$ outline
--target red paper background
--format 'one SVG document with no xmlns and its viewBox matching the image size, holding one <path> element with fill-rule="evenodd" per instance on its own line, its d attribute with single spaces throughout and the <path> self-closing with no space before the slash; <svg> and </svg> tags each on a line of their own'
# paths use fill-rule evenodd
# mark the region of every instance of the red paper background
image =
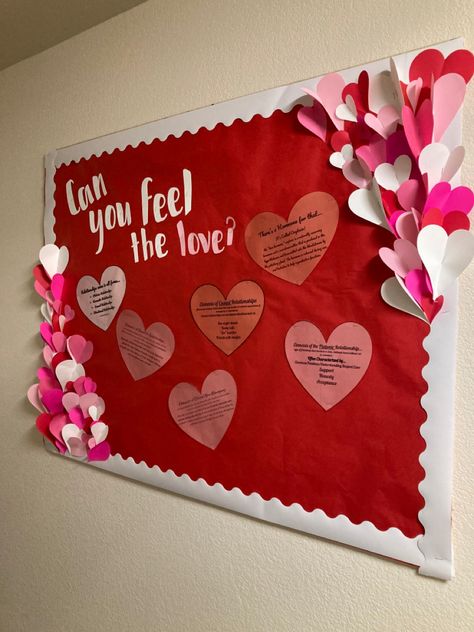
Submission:
<svg viewBox="0 0 474 632">
<path fill-rule="evenodd" d="M 380 285 L 391 274 L 376 256 L 379 246 L 391 244 L 390 234 L 353 216 L 345 203 L 353 187 L 328 162 L 329 150 L 321 141 L 298 126 L 295 110 L 287 114 L 277 111 L 268 120 L 256 115 L 248 124 L 239 120 L 229 127 L 219 124 L 216 128 L 115 152 L 58 168 L 56 175 L 55 241 L 70 248 L 68 302 L 77 310 L 69 332 L 80 333 L 94 342 L 95 353 L 85 369 L 98 384 L 98 393 L 104 398 L 112 452 L 168 470 L 249 493 L 258 492 L 264 499 L 279 498 L 284 504 L 299 503 L 308 511 L 319 508 L 332 517 L 342 513 L 355 523 L 370 519 L 381 530 L 396 526 L 411 538 L 423 532 L 417 516 L 424 502 L 417 488 L 425 473 L 417 460 L 425 445 L 418 429 L 427 417 L 419 402 L 427 387 L 420 373 L 428 358 L 421 344 L 429 329 L 421 321 L 385 306 L 380 296 Z M 245 224 L 258 212 L 271 211 L 286 217 L 298 198 L 311 191 L 330 192 L 340 204 L 340 222 L 334 239 L 322 260 L 302 286 L 292 285 L 260 269 L 248 255 L 244 243 Z M 289 367 L 284 352 L 285 335 L 290 326 L 298 320 L 311 320 L 326 336 L 343 321 L 357 321 L 369 331 L 373 342 L 373 357 L 367 373 L 355 390 L 326 413 L 299 384 Z M 127 290 L 121 307 L 137 311 L 146 325 L 159 320 L 172 328 L 177 346 L 171 361 L 153 375 L 135 383 L 128 372 L 116 344 L 115 320 L 105 333 L 86 319 L 75 301 L 75 284 L 86 273 L 98 278 L 108 265 L 120 265 L 127 275 Z M 157 232 L 167 233 L 168 257 L 133 263 L 130 232 L 141 228 L 140 184 L 147 175 L 154 179 L 151 192 L 166 192 L 170 186 L 182 186 L 182 168 L 191 170 L 193 183 L 192 212 L 184 219 L 186 231 L 223 230 L 225 217 L 232 215 L 237 221 L 234 244 L 220 255 L 202 254 L 181 258 L 175 218 L 156 225 L 151 217 L 147 230 L 149 239 Z M 225 294 L 242 279 L 255 280 L 265 291 L 265 309 L 261 320 L 246 342 L 228 358 L 206 339 L 191 318 L 189 303 L 193 291 L 203 283 L 215 284 Z M 213 451 L 192 440 L 172 421 L 166 401 L 173 386 L 184 380 L 200 387 L 208 372 L 217 369 L 229 370 L 238 384 L 238 400 L 234 417 L 220 445 Z M 98 173 L 103 174 L 109 195 L 91 207 L 95 210 L 115 201 L 131 202 L 133 226 L 106 232 L 104 251 L 96 257 L 97 237 L 89 232 L 87 211 L 72 217 L 66 205 L 65 184 L 72 177 L 76 186 L 85 185 Z"/>
</svg>

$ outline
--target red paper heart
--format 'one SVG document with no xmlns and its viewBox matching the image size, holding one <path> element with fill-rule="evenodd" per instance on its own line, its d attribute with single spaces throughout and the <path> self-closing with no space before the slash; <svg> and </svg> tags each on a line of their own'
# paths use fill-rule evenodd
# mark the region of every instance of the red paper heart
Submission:
<svg viewBox="0 0 474 632">
<path fill-rule="evenodd" d="M 322 192 L 314 192 L 301 197 L 291 211 L 287 220 L 280 216 L 269 212 L 260 213 L 253 218 L 246 227 L 245 236 L 246 247 L 250 255 L 258 265 L 275 276 L 297 285 L 301 285 L 323 257 L 333 238 L 337 227 L 339 210 L 336 200 L 329 194 Z"/>
</svg>

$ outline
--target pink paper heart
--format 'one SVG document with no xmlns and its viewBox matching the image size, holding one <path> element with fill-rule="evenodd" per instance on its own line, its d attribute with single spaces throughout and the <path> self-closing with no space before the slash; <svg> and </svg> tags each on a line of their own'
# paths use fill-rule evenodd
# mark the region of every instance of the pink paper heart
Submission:
<svg viewBox="0 0 474 632">
<path fill-rule="evenodd" d="M 370 112 L 365 115 L 364 120 L 366 124 L 386 140 L 396 130 L 399 120 L 399 115 L 395 107 L 388 105 L 381 108 L 377 115 Z"/>
<path fill-rule="evenodd" d="M 64 316 L 67 322 L 71 321 L 75 316 L 75 312 L 69 305 L 65 305 L 64 310 Z"/>
<path fill-rule="evenodd" d="M 32 406 L 42 413 L 46 411 L 45 410 L 41 402 L 39 390 L 39 384 L 34 384 L 30 386 L 27 392 L 27 397 Z"/>
<path fill-rule="evenodd" d="M 384 247 L 379 250 L 380 259 L 396 274 L 404 279 L 410 271 L 414 269 L 422 269 L 422 263 L 415 244 L 410 241 L 401 239 L 396 239 L 393 245 L 393 250 L 389 248 Z"/>
<path fill-rule="evenodd" d="M 428 196 L 424 208 L 424 213 L 432 208 L 440 209 L 443 215 L 453 211 L 461 211 L 468 215 L 474 204 L 474 192 L 467 187 L 462 186 L 452 189 L 450 184 L 446 182 L 440 182 L 433 187 Z"/>
<path fill-rule="evenodd" d="M 215 449 L 223 438 L 231 422 L 236 405 L 237 397 L 237 387 L 233 378 L 228 372 L 221 370 L 212 371 L 206 378 L 200 391 L 190 383 L 180 383 L 173 388 L 170 394 L 168 402 L 170 412 L 175 424 L 189 436 L 203 445 L 211 449 Z"/>
<path fill-rule="evenodd" d="M 63 441 L 61 432 L 63 428 L 68 422 L 68 417 L 64 413 L 60 413 L 55 415 L 51 420 L 49 427 L 51 433 L 57 440 L 61 442 Z"/>
<path fill-rule="evenodd" d="M 53 347 L 52 340 L 53 331 L 51 326 L 49 323 L 43 322 L 40 325 L 40 332 L 41 336 L 46 344 L 48 344 L 51 348 Z"/>
<path fill-rule="evenodd" d="M 78 364 L 82 364 L 89 360 L 92 356 L 93 350 L 93 344 L 91 341 L 87 341 L 83 336 L 79 335 L 71 335 L 67 340 L 67 348 L 70 355 Z"/>
<path fill-rule="evenodd" d="M 64 289 L 64 285 L 65 281 L 64 276 L 60 274 L 55 274 L 51 281 L 51 291 L 54 299 L 61 302 Z"/>
<path fill-rule="evenodd" d="M 111 454 L 110 446 L 107 441 L 103 441 L 88 451 L 87 458 L 88 456 L 88 461 L 104 461 L 108 459 Z"/>
<path fill-rule="evenodd" d="M 450 124 L 461 107 L 463 103 L 466 91 L 466 84 L 463 78 L 457 74 L 451 73 L 441 76 L 434 84 L 432 93 L 434 126 L 433 131 L 433 140 L 439 143 Z"/>
<path fill-rule="evenodd" d="M 84 443 L 81 438 L 71 437 L 66 443 L 67 446 L 72 456 L 79 458 L 85 457 L 87 454 L 87 449 Z"/>
<path fill-rule="evenodd" d="M 384 139 L 374 135 L 369 144 L 361 146 L 355 152 L 358 159 L 363 161 L 372 172 L 382 163 L 386 162 L 386 151 L 387 145 Z"/>
<path fill-rule="evenodd" d="M 414 269 L 409 272 L 404 279 L 405 285 L 410 294 L 421 307 L 423 297 L 429 297 L 432 293 L 431 285 L 427 274 L 424 270 L 418 269 Z"/>
<path fill-rule="evenodd" d="M 408 211 L 399 216 L 395 224 L 396 231 L 400 238 L 411 242 L 416 245 L 416 243 L 419 231 L 419 228 L 415 218 L 413 212 Z"/>
<path fill-rule="evenodd" d="M 39 294 L 39 296 L 45 300 L 47 300 L 47 292 L 48 290 L 40 283 L 39 283 L 36 279 L 34 283 L 34 287 L 35 291 Z"/>
<path fill-rule="evenodd" d="M 48 367 L 51 367 L 52 361 L 54 354 L 53 350 L 48 346 L 46 344 L 43 348 L 43 349 L 42 353 L 44 360 Z"/>
<path fill-rule="evenodd" d="M 372 354 L 372 341 L 366 329 L 357 323 L 347 322 L 336 327 L 326 342 L 320 330 L 313 323 L 301 321 L 294 324 L 288 331 L 285 341 L 285 349 L 288 362 L 296 378 L 311 396 L 326 411 L 340 402 L 354 389 L 366 373 Z"/>
<path fill-rule="evenodd" d="M 62 399 L 63 393 L 61 389 L 49 389 L 43 393 L 41 397 L 43 404 L 48 411 L 52 414 L 62 413 L 63 411 Z"/>
<path fill-rule="evenodd" d="M 83 429 L 85 425 L 85 419 L 80 407 L 75 407 L 70 409 L 68 413 L 69 417 L 69 418 L 73 424 L 75 424 L 78 428 Z"/>
<path fill-rule="evenodd" d="M 428 99 L 423 102 L 415 116 L 410 107 L 406 106 L 402 107 L 402 119 L 406 137 L 411 150 L 416 159 L 424 147 L 431 143 L 433 135 L 433 127 L 434 123 L 433 119 L 432 104 Z"/>
<path fill-rule="evenodd" d="M 420 95 L 423 85 L 423 81 L 421 77 L 420 77 L 408 83 L 406 90 L 408 99 L 413 110 L 416 111 L 416 109 Z"/>
<path fill-rule="evenodd" d="M 342 169 L 343 174 L 347 180 L 359 188 L 366 188 L 369 186 L 371 179 L 371 175 L 369 170 L 356 159 L 349 161 L 345 163 Z"/>
<path fill-rule="evenodd" d="M 326 141 L 327 121 L 326 113 L 323 107 L 319 102 L 315 100 L 312 106 L 300 108 L 297 113 L 297 118 L 301 125 L 325 142 Z"/>
<path fill-rule="evenodd" d="M 158 322 L 153 323 L 145 330 L 143 322 L 138 314 L 131 310 L 123 310 L 118 318 L 116 330 L 118 346 L 124 362 L 134 380 L 139 380 L 149 376 L 164 366 L 172 356 L 175 346 L 174 336 L 170 328 L 165 324 Z"/>
<path fill-rule="evenodd" d="M 344 130 L 344 122 L 339 119 L 336 114 L 336 109 L 342 102 L 342 92 L 345 86 L 345 82 L 341 75 L 337 73 L 329 73 L 320 79 L 317 85 L 316 90 L 317 97 L 329 116 L 337 130 Z"/>
<path fill-rule="evenodd" d="M 55 351 L 58 352 L 64 352 L 66 348 L 66 336 L 61 332 L 55 332 L 52 336 L 52 345 Z"/>
<path fill-rule="evenodd" d="M 62 403 L 66 411 L 68 412 L 73 408 L 79 406 L 79 401 L 80 399 L 78 394 L 73 392 L 64 393 L 64 394 L 62 398 Z"/>
<path fill-rule="evenodd" d="M 400 204 L 404 210 L 409 211 L 413 208 L 420 209 L 423 203 L 424 197 L 424 191 L 422 186 L 418 180 L 411 179 L 404 182 L 397 191 L 397 197 Z"/>
<path fill-rule="evenodd" d="M 79 395 L 83 395 L 86 393 L 91 393 L 96 391 L 97 387 L 95 383 L 92 379 L 88 377 L 82 376 L 75 381 L 73 385 L 75 392 Z"/>
<path fill-rule="evenodd" d="M 90 406 L 97 406 L 101 411 L 105 410 L 105 406 L 103 400 L 95 393 L 86 393 L 80 397 L 80 407 L 83 414 L 86 419 L 90 416 L 89 411 Z"/>
</svg>

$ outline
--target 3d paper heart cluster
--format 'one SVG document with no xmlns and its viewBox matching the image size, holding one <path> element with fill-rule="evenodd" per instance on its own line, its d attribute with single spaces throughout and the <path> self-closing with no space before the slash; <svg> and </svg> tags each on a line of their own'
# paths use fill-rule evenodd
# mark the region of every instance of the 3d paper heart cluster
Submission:
<svg viewBox="0 0 474 632">
<path fill-rule="evenodd" d="M 474 238 L 469 232 L 470 224 L 468 216 L 474 203 L 474 194 L 468 187 L 450 185 L 461 167 L 465 148 L 449 146 L 449 130 L 463 103 L 467 85 L 474 72 L 474 56 L 467 50 L 456 50 L 445 59 L 441 52 L 430 48 L 422 52 L 412 61 L 407 78 L 401 80 L 393 59 L 389 70 L 371 76 L 365 71 L 359 74 L 358 82 L 346 84 L 342 76 L 336 73 L 325 76 L 318 82 L 315 91 L 305 90 L 313 99 L 313 106 L 299 109 L 298 118 L 301 124 L 332 147 L 331 164 L 342 171 L 346 179 L 359 188 L 349 196 L 349 206 L 356 215 L 390 231 L 395 237 L 393 248 L 381 248 L 380 255 L 383 261 L 396 275 L 383 284 L 381 293 L 384 300 L 392 306 L 431 322 L 443 305 L 444 293 L 470 262 L 474 254 Z"/>
<path fill-rule="evenodd" d="M 29 401 L 40 413 L 36 421 L 37 428 L 57 449 L 60 453 L 91 461 L 106 460 L 110 455 L 110 447 L 107 441 L 108 426 L 101 418 L 105 409 L 105 402 L 96 392 L 96 385 L 91 378 L 86 376 L 84 365 L 92 356 L 93 344 L 80 335 L 64 333 L 70 328 L 68 324 L 74 317 L 74 310 L 63 301 L 64 288 L 66 280 L 63 274 L 69 259 L 68 249 L 64 246 L 59 248 L 53 244 L 49 244 L 40 249 L 40 264 L 34 268 L 35 290 L 45 300 L 40 310 L 44 320 L 40 326 L 40 333 L 44 343 L 43 356 L 46 366 L 41 367 L 37 373 L 39 382 L 30 387 L 27 394 Z"/>
</svg>

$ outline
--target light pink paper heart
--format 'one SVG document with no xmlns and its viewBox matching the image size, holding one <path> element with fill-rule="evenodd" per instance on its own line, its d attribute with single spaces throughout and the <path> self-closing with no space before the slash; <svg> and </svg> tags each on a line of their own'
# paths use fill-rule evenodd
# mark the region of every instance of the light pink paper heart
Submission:
<svg viewBox="0 0 474 632">
<path fill-rule="evenodd" d="M 336 109 L 342 102 L 342 92 L 345 86 L 345 82 L 341 75 L 337 73 L 329 73 L 320 79 L 316 87 L 317 100 L 322 104 L 332 121 L 337 130 L 344 130 L 344 122 L 339 119 L 336 114 Z"/>
<path fill-rule="evenodd" d="M 327 122 L 327 116 L 323 107 L 319 102 L 315 100 L 312 106 L 306 106 L 299 109 L 297 115 L 298 121 L 308 130 L 324 141 L 326 140 Z"/>
<path fill-rule="evenodd" d="M 139 315 L 131 310 L 123 310 L 120 315 L 117 324 L 116 330 L 118 345 L 123 359 L 134 380 L 142 379 L 152 374 L 166 364 L 174 352 L 175 344 L 174 336 L 170 328 L 165 324 L 158 322 L 153 323 L 145 330 L 143 322 Z"/>
<path fill-rule="evenodd" d="M 87 361 L 92 357 L 93 349 L 93 344 L 91 341 L 87 341 L 83 336 L 79 335 L 71 335 L 67 340 L 67 348 L 70 355 L 77 363 L 82 364 Z M 53 341 L 54 343 L 54 336 Z"/>
<path fill-rule="evenodd" d="M 237 387 L 233 378 L 228 372 L 221 370 L 212 371 L 206 378 L 200 392 L 194 385 L 187 383 L 180 383 L 173 388 L 170 394 L 168 404 L 171 415 L 175 423 L 189 436 L 203 445 L 211 449 L 215 449 L 223 438 L 230 424 L 235 410 L 237 398 Z"/>
<path fill-rule="evenodd" d="M 36 408 L 41 413 L 45 412 L 45 408 L 42 404 L 39 391 L 39 384 L 34 384 L 30 386 L 27 392 L 27 397 L 32 406 Z"/>
<path fill-rule="evenodd" d="M 357 385 L 366 373 L 372 354 L 372 344 L 370 336 L 366 329 L 357 323 L 347 322 L 336 327 L 326 342 L 320 330 L 312 323 L 305 321 L 296 322 L 289 330 L 285 340 L 285 351 L 291 369 L 300 383 L 322 408 L 327 411 L 347 396 Z"/>
<path fill-rule="evenodd" d="M 52 344 L 56 352 L 61 353 L 65 351 L 66 347 L 66 339 L 65 335 L 61 332 L 55 332 L 52 336 Z"/>
<path fill-rule="evenodd" d="M 396 231 L 401 239 L 407 240 L 415 244 L 417 240 L 419 229 L 413 211 L 408 211 L 400 215 L 396 221 L 395 225 Z"/>
<path fill-rule="evenodd" d="M 434 121 L 433 138 L 434 142 L 439 142 L 442 138 L 445 132 L 461 107 L 463 103 L 466 91 L 466 85 L 464 80 L 459 74 L 451 73 L 442 76 L 434 83 L 433 90 L 433 117 Z"/>
<path fill-rule="evenodd" d="M 415 244 L 410 241 L 401 239 L 396 239 L 393 245 L 393 250 L 386 247 L 380 248 L 379 253 L 381 259 L 390 269 L 402 278 L 405 278 L 410 271 L 414 269 L 422 269 L 422 263 Z"/>
<path fill-rule="evenodd" d="M 394 106 L 386 105 L 376 115 L 370 112 L 365 115 L 364 122 L 386 140 L 396 129 L 399 121 L 399 115 Z"/>
<path fill-rule="evenodd" d="M 433 134 L 433 120 L 432 103 L 428 99 L 423 102 L 415 116 L 410 107 L 406 106 L 402 107 L 402 119 L 405 132 L 406 138 L 415 158 L 417 158 L 424 147 L 431 143 Z"/>
<path fill-rule="evenodd" d="M 126 285 L 126 280 L 124 272 L 117 266 L 110 266 L 104 270 L 101 277 L 100 284 L 94 277 L 87 275 L 81 278 L 78 283 L 76 293 L 78 303 L 81 309 L 88 319 L 104 331 L 107 330 L 114 318 L 122 302 L 125 293 Z"/>
</svg>

